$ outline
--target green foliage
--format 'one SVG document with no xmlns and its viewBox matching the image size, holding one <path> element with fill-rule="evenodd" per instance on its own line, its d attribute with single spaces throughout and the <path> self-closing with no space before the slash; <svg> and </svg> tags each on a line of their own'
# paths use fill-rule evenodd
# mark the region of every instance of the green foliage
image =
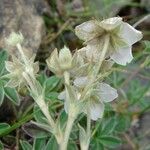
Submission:
<svg viewBox="0 0 150 150">
<path fill-rule="evenodd" d="M 6 123 L 0 123 L 0 135 L 2 133 L 9 128 L 10 128 L 10 125 Z"/>
<path fill-rule="evenodd" d="M 111 136 L 101 136 L 99 139 L 100 142 L 105 146 L 111 148 L 115 148 L 119 146 L 120 144 L 121 146 L 121 140 L 118 138 Z"/>
<path fill-rule="evenodd" d="M 0 150 L 4 150 L 4 147 L 2 142 L 0 140 Z"/>
<path fill-rule="evenodd" d="M 24 141 L 20 140 L 20 143 L 23 150 L 31 150 L 32 148 L 32 146 L 26 141 Z"/>
<path fill-rule="evenodd" d="M 4 91 L 3 87 L 0 87 L 0 107 L 3 102 L 4 98 Z"/>
<path fill-rule="evenodd" d="M 2 76 L 5 70 L 5 62 L 8 58 L 7 52 L 2 50 L 1 52 L 0 50 L 0 76 Z"/>
<path fill-rule="evenodd" d="M 5 87 L 4 88 L 5 94 L 8 98 L 10 100 L 15 104 L 18 105 L 20 105 L 20 99 L 18 94 L 15 88 Z"/>
<path fill-rule="evenodd" d="M 2 104 L 4 99 L 4 93 L 5 95 L 4 91 L 4 87 L 3 89 L 4 84 L 4 80 L 2 79 L 1 78 L 2 74 L 3 75 L 5 71 L 5 62 L 8 58 L 7 52 L 2 50 L 1 52 L 0 50 L 0 107 L 1 105 Z"/>
<path fill-rule="evenodd" d="M 143 42 L 145 46 L 145 51 L 149 53 L 150 53 L 150 41 L 146 40 L 148 41 L 143 41 Z"/>
<path fill-rule="evenodd" d="M 46 146 L 44 150 L 50 150 L 48 149 L 54 150 L 58 149 L 58 145 L 57 142 L 53 136 L 48 140 L 48 141 Z"/>
</svg>

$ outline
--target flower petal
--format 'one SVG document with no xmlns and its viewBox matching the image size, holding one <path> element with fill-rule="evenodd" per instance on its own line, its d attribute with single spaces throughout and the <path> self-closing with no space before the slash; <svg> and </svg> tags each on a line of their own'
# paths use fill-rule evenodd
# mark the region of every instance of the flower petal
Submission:
<svg viewBox="0 0 150 150">
<path fill-rule="evenodd" d="M 102 32 L 103 32 L 103 29 L 100 28 L 99 25 L 96 24 L 94 20 L 90 20 L 92 21 L 88 21 L 83 23 L 79 25 L 75 28 L 75 33 L 81 40 L 88 41 L 94 38 Z"/>
<path fill-rule="evenodd" d="M 124 65 L 125 67 L 126 64 L 131 62 L 133 58 L 132 54 L 132 50 L 131 47 L 122 47 L 124 48 L 119 48 L 121 49 L 117 50 L 117 52 L 113 53 L 114 54 L 110 56 L 112 60 L 113 59 L 117 64 Z"/>
<path fill-rule="evenodd" d="M 122 18 L 120 17 L 114 17 L 112 18 L 106 19 L 100 22 L 99 24 L 103 29 L 108 30 L 112 30 L 118 26 L 122 23 Z"/>
<path fill-rule="evenodd" d="M 47 64 L 49 69 L 54 73 L 57 73 L 55 74 L 59 76 L 60 74 L 61 76 L 61 70 L 59 64 L 58 56 L 58 52 L 57 49 L 53 49 L 55 50 L 51 53 L 50 57 L 47 58 L 46 61 Z"/>
<path fill-rule="evenodd" d="M 66 68 L 70 68 L 72 60 L 72 55 L 69 49 L 69 47 L 68 49 L 65 45 L 64 48 L 61 49 L 59 53 L 59 61 L 61 68 L 66 69 Z"/>
<path fill-rule="evenodd" d="M 84 88 L 88 83 L 89 80 L 88 79 L 85 75 L 84 77 L 79 77 L 74 80 L 74 85 L 80 88 Z"/>
<path fill-rule="evenodd" d="M 35 62 L 34 64 L 33 62 L 33 67 L 35 75 L 39 70 L 39 62 Z"/>
<path fill-rule="evenodd" d="M 120 33 L 119 33 L 121 38 L 123 38 L 130 46 L 137 42 L 137 41 L 141 40 L 143 36 L 142 34 L 143 33 L 137 30 L 127 23 L 125 23 L 123 22 L 121 26 Z"/>
<path fill-rule="evenodd" d="M 90 115 L 91 119 L 96 121 L 98 118 L 102 118 L 104 113 L 104 104 L 100 102 L 95 103 L 97 102 L 93 103 L 95 102 L 91 103 L 90 108 Z"/>
<path fill-rule="evenodd" d="M 66 98 L 66 91 L 65 90 L 63 91 L 58 95 L 58 99 L 63 100 L 67 99 Z"/>
<path fill-rule="evenodd" d="M 117 90 L 113 88 L 109 85 L 105 83 L 100 83 L 97 88 L 99 92 L 99 96 L 102 101 L 105 102 L 110 102 L 117 98 L 118 97 Z"/>
</svg>

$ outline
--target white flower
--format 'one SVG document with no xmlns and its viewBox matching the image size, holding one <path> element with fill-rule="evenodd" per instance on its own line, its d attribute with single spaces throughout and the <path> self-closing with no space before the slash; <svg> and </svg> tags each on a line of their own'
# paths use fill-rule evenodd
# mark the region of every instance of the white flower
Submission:
<svg viewBox="0 0 150 150">
<path fill-rule="evenodd" d="M 20 33 L 16 34 L 18 33 L 13 32 L 8 36 L 10 37 L 6 38 L 6 44 L 9 46 L 15 46 L 20 43 L 21 44 L 23 42 L 24 38 L 22 34 Z"/>
<path fill-rule="evenodd" d="M 88 91 L 86 96 L 87 98 L 88 103 L 87 104 L 86 109 L 84 111 L 86 114 L 89 109 L 90 112 L 90 116 L 92 120 L 98 120 L 96 119 L 101 118 L 103 117 L 104 109 L 104 103 L 110 102 L 117 98 L 118 97 L 117 90 L 113 88 L 109 85 L 105 83 L 99 83 L 94 87 L 93 88 L 91 84 L 91 87 Z M 82 88 L 89 84 L 89 81 L 87 77 L 79 77 L 74 80 L 74 85 L 79 88 Z"/>
<path fill-rule="evenodd" d="M 60 50 L 59 55 L 57 49 L 54 50 L 51 55 L 46 61 L 49 68 L 52 72 L 59 76 L 62 76 L 64 72 L 70 70 L 72 67 L 72 55 L 70 51 L 67 47 L 64 47 L 64 48 Z"/>
<path fill-rule="evenodd" d="M 23 76 L 24 71 L 25 72 L 29 74 L 33 73 L 35 76 L 39 70 L 39 66 L 38 62 L 34 62 L 35 56 L 36 55 L 32 55 L 32 57 L 28 60 L 28 64 L 30 64 L 30 66 L 28 66 L 22 63 L 20 59 L 19 59 L 14 56 L 12 56 L 12 61 L 5 61 L 5 65 L 6 69 L 9 73 L 4 76 L 4 77 L 9 78 L 9 82 L 5 85 L 11 87 L 15 87 L 19 86 L 19 87 L 25 84 L 26 82 L 26 81 Z"/>
<path fill-rule="evenodd" d="M 121 17 L 113 17 L 115 18 L 111 18 L 101 21 L 93 20 L 85 22 L 75 28 L 75 32 L 78 37 L 83 40 L 84 40 L 88 47 L 88 49 L 91 49 L 91 54 L 94 49 L 100 52 L 101 48 L 102 49 L 104 41 L 104 37 L 105 35 L 109 35 L 110 36 L 110 40 L 108 50 L 108 54 L 105 56 L 110 56 L 115 62 L 121 65 L 125 65 L 130 62 L 133 58 L 131 49 L 133 44 L 142 39 L 142 33 L 139 31 L 135 29 L 130 25 L 127 23 L 123 22 Z"/>
<path fill-rule="evenodd" d="M 96 119 L 101 118 L 103 117 L 104 109 L 104 103 L 110 102 L 117 98 L 118 97 L 117 90 L 113 88 L 109 85 L 105 83 L 99 83 L 96 88 L 97 89 L 94 89 L 89 100 L 89 104 L 87 106 L 87 111 L 89 108 L 90 112 L 90 116 L 92 120 L 98 120 Z"/>
<path fill-rule="evenodd" d="M 79 106 L 79 102 L 81 95 L 77 90 L 76 88 L 69 86 L 67 87 L 66 88 L 66 89 L 59 94 L 58 99 L 63 100 L 64 100 L 64 108 L 66 112 L 66 113 L 71 112 L 78 112 L 79 114 L 79 110 L 81 106 L 80 104 Z M 71 105 L 73 106 L 74 103 L 74 107 L 70 107 L 72 106 Z"/>
<path fill-rule="evenodd" d="M 88 110 L 90 112 L 90 116 L 92 120 L 96 120 L 103 117 L 104 109 L 104 103 L 110 102 L 117 98 L 118 97 L 117 90 L 113 88 L 109 85 L 105 83 L 99 83 L 94 87 L 91 86 L 88 91 L 84 98 L 82 97 L 81 99 L 82 92 L 79 92 L 77 88 L 76 90 L 74 90 L 76 96 L 76 100 L 77 102 L 81 102 L 85 97 L 86 99 L 84 101 L 84 108 L 80 108 L 82 109 L 81 111 L 87 114 Z M 75 79 L 74 84 L 79 89 L 85 87 L 89 82 L 90 81 L 86 78 L 88 77 L 80 77 Z M 62 100 L 66 100 L 64 102 L 65 111 L 68 112 L 68 103 L 67 98 L 66 91 L 62 91 L 58 97 L 58 98 Z"/>
<path fill-rule="evenodd" d="M 74 81 L 74 85 L 79 88 L 84 88 L 87 84 L 89 80 L 88 77 L 84 76 L 82 77 L 76 78 Z"/>
</svg>

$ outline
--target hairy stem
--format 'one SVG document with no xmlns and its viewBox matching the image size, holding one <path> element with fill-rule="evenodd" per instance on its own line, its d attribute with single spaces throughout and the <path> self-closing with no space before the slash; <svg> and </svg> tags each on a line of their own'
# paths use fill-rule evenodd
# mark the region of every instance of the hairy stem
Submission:
<svg viewBox="0 0 150 150">
<path fill-rule="evenodd" d="M 67 147 L 69 138 L 72 128 L 73 124 L 75 120 L 76 116 L 73 116 L 69 115 L 68 117 L 67 124 L 65 129 L 64 138 L 60 145 L 60 150 L 67 150 Z"/>
<path fill-rule="evenodd" d="M 35 100 L 38 105 L 40 109 L 43 113 L 46 118 L 47 118 L 49 124 L 53 129 L 55 126 L 55 125 L 54 121 L 49 112 L 48 106 L 46 104 L 44 99 L 39 95 L 39 99 Z"/>
</svg>

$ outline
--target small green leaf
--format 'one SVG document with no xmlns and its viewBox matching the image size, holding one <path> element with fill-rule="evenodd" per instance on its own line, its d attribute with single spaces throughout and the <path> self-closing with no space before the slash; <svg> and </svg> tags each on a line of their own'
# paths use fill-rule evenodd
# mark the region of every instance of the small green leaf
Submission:
<svg viewBox="0 0 150 150">
<path fill-rule="evenodd" d="M 39 84 L 43 85 L 47 78 L 45 74 L 43 73 L 41 73 L 37 78 L 37 80 L 41 83 Z"/>
<path fill-rule="evenodd" d="M 55 76 L 53 76 L 49 78 L 45 81 L 45 93 L 49 93 L 50 92 L 56 88 L 60 81 L 60 79 Z"/>
<path fill-rule="evenodd" d="M 47 100 L 53 100 L 53 101 L 57 99 L 59 94 L 60 93 L 54 92 L 48 92 L 50 93 L 46 93 L 46 95 L 45 95 Z"/>
<path fill-rule="evenodd" d="M 3 87 L 0 87 L 0 107 L 2 105 L 4 98 L 4 91 Z"/>
<path fill-rule="evenodd" d="M 123 132 L 127 130 L 130 126 L 130 120 L 129 116 L 123 115 L 118 115 L 117 118 L 117 124 L 115 128 L 115 131 L 119 132 Z"/>
<path fill-rule="evenodd" d="M 4 147 L 2 142 L 0 140 L 0 150 L 4 150 Z"/>
<path fill-rule="evenodd" d="M 104 122 L 101 133 L 103 135 L 107 135 L 113 132 L 114 129 L 117 123 L 116 119 L 117 118 L 114 117 L 110 118 L 106 121 Z"/>
<path fill-rule="evenodd" d="M 20 105 L 20 100 L 19 95 L 18 95 L 16 90 L 14 88 L 6 87 L 4 89 L 5 94 L 7 97 L 8 98 L 15 104 L 18 105 Z"/>
<path fill-rule="evenodd" d="M 104 146 L 100 143 L 98 139 L 93 139 L 91 143 L 91 150 L 104 150 Z"/>
<path fill-rule="evenodd" d="M 145 46 L 145 51 L 150 52 L 150 41 L 147 40 L 143 41 L 143 42 Z"/>
<path fill-rule="evenodd" d="M 0 51 L 0 77 L 3 73 L 5 68 L 5 60 L 7 60 L 8 56 L 6 51 Z"/>
<path fill-rule="evenodd" d="M 10 128 L 10 125 L 6 123 L 0 123 L 0 135 L 2 133 L 9 128 Z"/>
<path fill-rule="evenodd" d="M 44 149 L 44 148 L 46 144 L 46 138 L 35 138 L 33 146 L 33 150 L 40 150 Z"/>
<path fill-rule="evenodd" d="M 33 109 L 34 113 L 34 117 L 37 122 L 46 124 L 47 123 L 46 119 L 44 115 L 40 109 L 36 104 L 34 107 L 34 111 Z"/>
<path fill-rule="evenodd" d="M 26 141 L 24 141 L 20 140 L 20 143 L 23 150 L 32 150 L 32 146 Z"/>
<path fill-rule="evenodd" d="M 120 144 L 121 146 L 121 140 L 115 137 L 111 136 L 103 136 L 99 138 L 99 141 L 105 146 L 111 148 L 115 148 L 119 146 Z"/>
<path fill-rule="evenodd" d="M 58 148 L 59 150 L 58 145 L 55 138 L 52 136 L 49 140 L 47 144 L 45 149 L 43 150 L 58 150 Z"/>
<path fill-rule="evenodd" d="M 42 128 L 34 124 L 29 122 L 30 123 L 26 123 L 23 127 L 23 130 L 30 136 L 34 138 L 42 138 L 49 137 L 50 136 L 50 132 L 49 132 Z"/>
</svg>

